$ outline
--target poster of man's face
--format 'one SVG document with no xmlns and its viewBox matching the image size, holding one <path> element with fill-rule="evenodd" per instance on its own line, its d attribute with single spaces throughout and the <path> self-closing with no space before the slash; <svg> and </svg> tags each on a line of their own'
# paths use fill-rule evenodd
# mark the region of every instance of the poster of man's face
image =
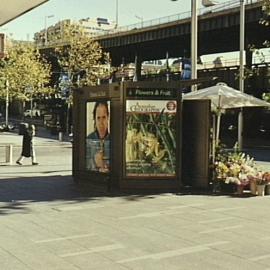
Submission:
<svg viewBox="0 0 270 270">
<path fill-rule="evenodd" d="M 103 135 L 108 131 L 109 133 L 110 127 L 110 101 L 106 101 L 101 103 L 93 102 L 87 102 L 86 107 L 86 136 L 89 136 L 88 135 L 96 130 L 102 135 L 103 133 Z"/>
<path fill-rule="evenodd" d="M 110 101 L 97 101 L 95 102 L 87 102 L 86 107 L 86 162 L 86 169 L 93 171 L 102 172 L 109 172 L 110 160 L 110 105 Z"/>
</svg>

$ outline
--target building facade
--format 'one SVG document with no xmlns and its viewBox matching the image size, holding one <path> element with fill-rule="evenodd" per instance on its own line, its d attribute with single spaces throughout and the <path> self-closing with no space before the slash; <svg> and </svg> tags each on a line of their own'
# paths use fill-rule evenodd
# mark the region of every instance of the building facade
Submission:
<svg viewBox="0 0 270 270">
<path fill-rule="evenodd" d="M 69 19 L 64 20 L 60 21 L 54 25 L 48 27 L 34 34 L 34 38 L 35 42 L 38 46 L 46 46 L 55 45 L 56 43 L 63 42 L 63 36 L 65 28 L 72 24 L 79 24 L 85 31 L 87 33 L 92 36 L 109 32 L 116 28 L 116 22 L 111 22 L 105 18 L 97 18 L 93 19 L 89 18 L 85 18 L 78 21 L 73 21 Z"/>
</svg>

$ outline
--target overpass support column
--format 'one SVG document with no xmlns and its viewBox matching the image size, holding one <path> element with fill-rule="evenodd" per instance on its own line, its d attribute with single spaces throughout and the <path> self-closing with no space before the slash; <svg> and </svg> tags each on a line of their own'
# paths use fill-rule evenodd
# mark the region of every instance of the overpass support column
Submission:
<svg viewBox="0 0 270 270">
<path fill-rule="evenodd" d="M 245 53 L 246 51 L 246 65 L 248 68 L 252 66 L 252 62 L 253 52 L 251 50 L 247 49 L 246 49 Z"/>
<path fill-rule="evenodd" d="M 140 81 L 141 77 L 142 62 L 142 58 L 136 54 L 135 57 L 134 63 L 135 67 L 133 81 Z"/>
</svg>

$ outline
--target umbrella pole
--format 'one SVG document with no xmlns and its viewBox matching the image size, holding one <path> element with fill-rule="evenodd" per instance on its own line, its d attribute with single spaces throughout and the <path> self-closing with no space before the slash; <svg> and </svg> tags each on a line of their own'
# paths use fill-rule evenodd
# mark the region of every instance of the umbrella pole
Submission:
<svg viewBox="0 0 270 270">
<path fill-rule="evenodd" d="M 219 142 L 219 138 L 220 128 L 221 114 L 221 112 L 218 112 L 217 119 L 216 135 L 216 136 L 215 140 L 216 138 L 216 146 L 218 146 Z"/>
<path fill-rule="evenodd" d="M 212 126 L 213 124 L 212 137 L 212 161 L 214 165 L 215 160 L 216 140 L 216 116 L 217 115 L 213 114 L 213 121 Z"/>
<path fill-rule="evenodd" d="M 218 100 L 217 115 L 217 119 L 216 134 L 216 146 L 218 146 L 219 142 L 220 125 L 221 113 L 221 95 L 219 94 Z"/>
<path fill-rule="evenodd" d="M 238 148 L 241 152 L 242 151 L 243 145 L 243 108 L 241 108 L 238 115 Z"/>
</svg>

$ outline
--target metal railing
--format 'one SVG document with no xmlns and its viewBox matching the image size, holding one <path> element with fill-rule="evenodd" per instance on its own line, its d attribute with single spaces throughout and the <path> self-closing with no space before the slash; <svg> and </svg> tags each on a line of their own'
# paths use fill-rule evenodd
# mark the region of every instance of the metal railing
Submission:
<svg viewBox="0 0 270 270">
<path fill-rule="evenodd" d="M 138 23 L 125 26 L 118 27 L 114 29 L 110 30 L 106 32 L 98 33 L 91 35 L 94 37 L 102 36 L 106 35 L 115 34 L 128 31 L 141 29 L 159 25 L 177 21 L 191 18 L 191 11 L 186 12 L 163 17 L 145 21 Z M 240 6 L 240 1 L 234 0 L 222 3 L 210 7 L 200 8 L 198 11 L 198 16 L 204 15 L 205 14 L 218 12 L 234 8 Z M 246 0 L 247 5 L 264 1 L 262 0 Z"/>
</svg>

